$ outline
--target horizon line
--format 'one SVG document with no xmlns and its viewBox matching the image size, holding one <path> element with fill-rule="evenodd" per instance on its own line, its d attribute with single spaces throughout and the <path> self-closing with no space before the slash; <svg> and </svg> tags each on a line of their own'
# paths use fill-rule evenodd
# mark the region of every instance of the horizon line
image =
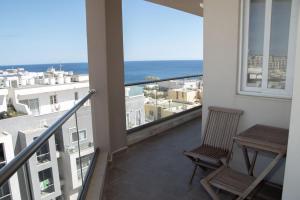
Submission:
<svg viewBox="0 0 300 200">
<path fill-rule="evenodd" d="M 36 65 L 55 65 L 72 64 L 80 64 L 78 63 L 85 64 L 89 62 L 83 61 L 80 62 L 68 62 L 56 63 L 58 62 L 50 63 L 41 63 L 25 64 L 3 64 L 5 65 L 0 64 L 0 67 L 16 66 L 23 67 L 21 66 Z M 203 59 L 173 59 L 168 59 L 164 60 L 126 60 L 123 62 L 152 62 L 169 61 L 203 61 Z"/>
</svg>

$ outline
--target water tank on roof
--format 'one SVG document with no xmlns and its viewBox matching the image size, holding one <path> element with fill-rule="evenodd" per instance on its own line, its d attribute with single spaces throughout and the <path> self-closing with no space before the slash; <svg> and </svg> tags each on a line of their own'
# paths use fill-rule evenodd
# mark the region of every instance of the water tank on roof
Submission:
<svg viewBox="0 0 300 200">
<path fill-rule="evenodd" d="M 21 77 L 20 80 L 20 85 L 22 86 L 26 86 L 27 82 L 27 80 L 23 77 Z"/>
<path fill-rule="evenodd" d="M 50 85 L 55 85 L 56 81 L 55 78 L 50 78 L 49 81 Z"/>
<path fill-rule="evenodd" d="M 44 78 L 43 80 L 43 84 L 48 85 L 49 83 L 49 78 Z"/>
<path fill-rule="evenodd" d="M 71 77 L 69 76 L 65 76 L 64 78 L 64 82 L 67 83 L 71 83 Z"/>
<path fill-rule="evenodd" d="M 62 75 L 60 78 L 60 75 L 57 79 L 57 84 L 64 84 L 64 79 Z"/>
<path fill-rule="evenodd" d="M 34 78 L 30 78 L 29 80 L 28 78 L 28 85 L 35 85 L 35 81 Z"/>
<path fill-rule="evenodd" d="M 10 87 L 10 81 L 6 79 L 4 79 L 4 86 L 6 87 Z"/>
</svg>

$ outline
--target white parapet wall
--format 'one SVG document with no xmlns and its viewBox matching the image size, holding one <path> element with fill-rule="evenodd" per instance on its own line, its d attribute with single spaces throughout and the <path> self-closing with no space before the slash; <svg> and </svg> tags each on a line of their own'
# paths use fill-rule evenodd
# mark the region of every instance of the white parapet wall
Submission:
<svg viewBox="0 0 300 200">
<path fill-rule="evenodd" d="M 0 113 L 2 112 L 6 112 L 7 110 L 7 100 L 8 90 L 6 89 L 0 89 Z"/>
<path fill-rule="evenodd" d="M 9 96 L 13 105 L 17 111 L 26 114 L 42 115 L 51 113 L 70 109 L 76 103 L 75 94 L 76 92 L 79 99 L 86 95 L 89 90 L 89 82 L 75 82 L 75 83 L 60 85 L 34 86 L 36 87 L 14 88 L 10 89 Z M 27 100 L 35 100 L 35 113 L 33 113 L 27 105 L 20 103 L 21 101 L 25 101 Z M 56 96 L 56 104 L 50 104 L 50 96 Z"/>
</svg>

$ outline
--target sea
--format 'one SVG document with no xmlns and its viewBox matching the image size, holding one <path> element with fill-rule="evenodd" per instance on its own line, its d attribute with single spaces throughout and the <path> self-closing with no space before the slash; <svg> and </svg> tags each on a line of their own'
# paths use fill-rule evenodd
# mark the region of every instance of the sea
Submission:
<svg viewBox="0 0 300 200">
<path fill-rule="evenodd" d="M 203 60 L 170 60 L 166 61 L 125 61 L 125 83 L 131 83 L 143 81 L 149 76 L 154 77 L 161 79 L 176 77 L 192 75 L 198 75 L 203 73 Z M 66 71 L 73 71 L 74 74 L 88 74 L 88 63 L 62 63 L 60 64 L 45 64 L 23 65 L 0 66 L 0 70 L 17 68 L 19 67 L 23 68 L 27 71 L 32 72 L 42 72 L 52 67 L 56 69 L 60 69 Z"/>
</svg>

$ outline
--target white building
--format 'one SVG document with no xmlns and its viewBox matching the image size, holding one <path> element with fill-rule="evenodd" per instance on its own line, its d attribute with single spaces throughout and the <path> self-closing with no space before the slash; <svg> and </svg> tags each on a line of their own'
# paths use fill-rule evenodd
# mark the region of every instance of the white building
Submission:
<svg viewBox="0 0 300 200">
<path fill-rule="evenodd" d="M 9 91 L 9 97 L 10 101 L 14 107 L 17 111 L 25 114 L 40 115 L 48 114 L 54 112 L 62 111 L 70 109 L 76 102 L 78 100 L 86 94 L 87 94 L 89 89 L 89 84 L 87 80 L 83 82 L 73 82 L 65 84 L 47 85 L 41 85 L 27 86 L 15 88 L 11 88 Z"/>
<path fill-rule="evenodd" d="M 89 83 L 88 75 L 74 75 L 73 72 L 57 71 L 52 68 L 45 72 L 28 72 L 21 68 L 17 69 L 8 69 L 4 71 L 0 71 L 0 87 L 5 89 L 0 89 L 0 112 L 4 112 L 7 111 L 7 102 L 12 105 L 17 112 L 29 115 L 42 115 L 54 112 L 68 110 L 83 96 L 88 93 Z"/>
<path fill-rule="evenodd" d="M 0 89 L 0 113 L 8 111 L 7 110 L 7 100 L 8 90 L 6 89 Z"/>
<path fill-rule="evenodd" d="M 8 195 L 9 194 L 13 195 L 13 190 L 19 189 L 15 192 L 19 195 L 11 200 L 21 200 L 20 195 L 21 192 L 22 200 L 42 200 L 55 199 L 76 200 L 82 184 L 81 167 L 82 165 L 82 173 L 84 177 L 88 169 L 94 149 L 91 119 L 91 110 L 89 106 L 81 108 L 77 113 L 78 121 L 78 130 L 79 138 L 78 138 L 75 120 L 72 116 L 62 127 L 57 130 L 56 134 L 49 139 L 29 160 L 26 165 L 29 171 L 21 171 L 10 179 L 10 183 L 16 187 L 10 189 L 11 187 L 0 188 L 0 199 L 2 194 Z M 55 122 L 63 112 L 57 112 L 49 114 L 37 116 L 29 115 L 0 120 L 0 167 L 21 151 L 27 146 L 45 130 L 47 126 Z M 80 146 L 80 156 L 79 154 L 78 141 Z M 82 164 L 80 165 L 80 158 Z"/>
<path fill-rule="evenodd" d="M 0 169 L 7 163 L 11 161 L 14 157 L 14 151 L 13 147 L 12 136 L 9 134 L 5 132 L 0 132 Z M 15 174 L 10 178 L 8 182 L 1 187 L 0 188 L 0 199 L 4 199 L 19 200 L 21 199 L 20 192 L 19 184 L 17 175 Z"/>
<path fill-rule="evenodd" d="M 145 98 L 144 94 L 143 87 L 135 86 L 131 87 L 126 87 L 125 89 L 125 93 L 126 113 L 126 125 L 127 129 L 129 129 L 145 124 L 145 107 L 144 109 Z"/>
</svg>

